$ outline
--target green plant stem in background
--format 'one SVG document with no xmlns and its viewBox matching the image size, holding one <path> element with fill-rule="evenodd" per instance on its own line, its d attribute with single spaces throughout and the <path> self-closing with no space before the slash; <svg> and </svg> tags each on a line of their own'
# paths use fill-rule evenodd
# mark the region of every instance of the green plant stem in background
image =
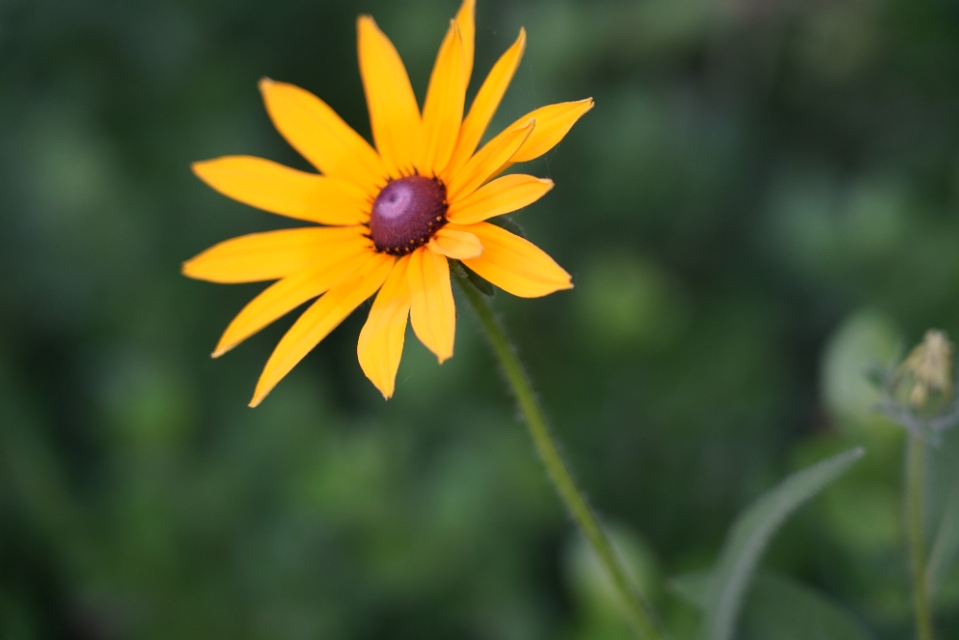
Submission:
<svg viewBox="0 0 959 640">
<path fill-rule="evenodd" d="M 547 470 L 549 477 L 569 511 L 609 573 L 622 599 L 631 623 L 641 637 L 653 640 L 659 640 L 662 636 L 653 621 L 654 617 L 651 608 L 630 581 L 618 556 L 563 459 L 547 425 L 544 414 L 534 393 L 528 376 L 502 325 L 491 308 L 485 296 L 471 284 L 457 277 L 460 286 L 471 304 L 504 371 L 524 417 L 538 452 Z"/>
<path fill-rule="evenodd" d="M 932 640 L 933 636 L 928 585 L 925 575 L 924 503 L 927 443 L 922 436 L 910 433 L 908 438 L 906 458 L 905 517 L 909 552 L 916 623 L 917 640 Z"/>
</svg>

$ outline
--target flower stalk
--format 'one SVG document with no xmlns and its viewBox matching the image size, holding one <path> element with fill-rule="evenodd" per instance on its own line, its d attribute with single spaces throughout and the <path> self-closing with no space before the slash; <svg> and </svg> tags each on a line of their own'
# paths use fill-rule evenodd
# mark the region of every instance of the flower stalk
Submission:
<svg viewBox="0 0 959 640">
<path fill-rule="evenodd" d="M 923 437 L 911 432 L 908 437 L 906 457 L 905 521 L 910 561 L 917 640 L 933 640 L 931 605 L 925 572 L 926 564 L 924 521 L 924 502 L 927 448 L 927 442 Z"/>
<path fill-rule="evenodd" d="M 503 326 L 489 304 L 485 296 L 463 277 L 457 276 L 457 281 L 476 314 L 504 372 L 508 383 L 515 397 L 548 476 L 566 507 L 608 572 L 621 598 L 631 625 L 640 637 L 650 640 L 661 640 L 662 636 L 655 623 L 652 609 L 628 578 L 622 563 L 564 460 L 552 435 L 525 369 Z"/>
<path fill-rule="evenodd" d="M 952 361 L 953 346 L 944 332 L 931 329 L 898 367 L 875 373 L 882 398 L 877 408 L 903 427 L 907 433 L 905 457 L 904 500 L 904 518 L 912 586 L 917 640 L 933 640 L 931 589 L 929 575 L 931 568 L 927 565 L 925 531 L 925 488 L 928 447 L 939 444 L 941 433 L 959 423 L 959 404 L 953 395 Z"/>
</svg>

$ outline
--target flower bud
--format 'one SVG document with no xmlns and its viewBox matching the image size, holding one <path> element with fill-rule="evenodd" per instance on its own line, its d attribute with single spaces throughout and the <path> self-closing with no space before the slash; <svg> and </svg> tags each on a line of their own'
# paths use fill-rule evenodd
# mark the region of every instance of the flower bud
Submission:
<svg viewBox="0 0 959 640">
<path fill-rule="evenodd" d="M 910 404 L 917 409 L 925 409 L 933 396 L 938 393 L 938 400 L 948 399 L 952 390 L 951 358 L 953 347 L 943 331 L 930 329 L 926 332 L 923 342 L 916 346 L 899 368 L 898 377 L 901 391 L 905 394 Z"/>
</svg>

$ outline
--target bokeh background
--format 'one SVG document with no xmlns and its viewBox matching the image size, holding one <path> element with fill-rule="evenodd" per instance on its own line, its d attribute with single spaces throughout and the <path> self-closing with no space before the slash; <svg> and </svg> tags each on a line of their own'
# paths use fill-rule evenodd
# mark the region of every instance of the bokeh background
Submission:
<svg viewBox="0 0 959 640">
<path fill-rule="evenodd" d="M 287 377 L 258 410 L 246 408 L 263 363 L 291 320 L 280 321 L 219 360 L 207 357 L 227 322 L 262 285 L 218 286 L 181 277 L 179 263 L 221 239 L 291 223 L 219 196 L 190 174 L 190 162 L 228 154 L 252 154 L 307 168 L 270 125 L 255 84 L 262 75 L 295 83 L 321 96 L 363 134 L 369 133 L 355 53 L 355 17 L 369 11 L 398 46 L 420 98 L 456 0 L 386 1 L 2 0 L 0 14 L 0 633 L 2 639 L 622 638 L 628 635 L 543 473 L 470 312 L 461 302 L 454 359 L 441 366 L 409 335 L 394 399 L 386 403 L 359 370 L 354 350 L 364 311 L 355 313 Z M 481 0 L 478 7 L 476 70 L 471 91 L 524 25 L 529 34 L 528 52 L 491 130 L 545 103 L 593 97 L 597 106 L 530 172 L 555 179 L 555 191 L 513 218 L 574 275 L 575 289 L 538 300 L 492 299 L 519 345 L 571 463 L 637 569 L 637 577 L 677 639 L 695 632 L 698 614 L 669 591 L 669 576 L 710 566 L 735 515 L 790 471 L 858 443 L 870 449 L 864 462 L 786 525 L 763 565 L 831 596 L 881 638 L 908 638 L 910 612 L 899 513 L 901 434 L 871 411 L 875 397 L 862 375 L 871 362 L 888 362 L 932 325 L 959 334 L 959 7 L 944 0 Z M 930 527 L 956 481 L 958 434 L 950 434 L 935 455 Z M 939 596 L 941 637 L 959 637 L 959 589 L 954 583 Z"/>
</svg>

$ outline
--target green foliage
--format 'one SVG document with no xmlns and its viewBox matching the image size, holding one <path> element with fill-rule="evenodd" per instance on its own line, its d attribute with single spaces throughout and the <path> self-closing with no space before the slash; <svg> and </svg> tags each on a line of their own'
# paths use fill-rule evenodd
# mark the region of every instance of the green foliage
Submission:
<svg viewBox="0 0 959 640">
<path fill-rule="evenodd" d="M 859 437 L 877 439 L 883 436 L 894 437 L 898 428 L 875 409 L 880 399 L 879 391 L 866 377 L 871 367 L 891 365 L 900 354 L 902 347 L 898 331 L 886 315 L 870 310 L 860 310 L 844 321 L 827 344 L 823 358 L 822 373 L 822 392 L 825 401 L 834 415 L 838 418 L 840 427 Z"/>
<path fill-rule="evenodd" d="M 949 497 L 941 517 L 939 526 L 936 531 L 928 558 L 926 570 L 926 577 L 929 587 L 930 594 L 934 597 L 945 581 L 949 573 L 955 569 L 956 560 L 959 559 L 959 484 L 958 482 Z"/>
<path fill-rule="evenodd" d="M 761 575 L 754 581 L 751 604 L 744 619 L 745 627 L 752 637 L 767 640 L 869 640 L 873 637 L 856 618 L 818 592 L 787 578 L 773 575 Z"/>
<path fill-rule="evenodd" d="M 794 474 L 762 496 L 740 515 L 730 529 L 714 570 L 705 608 L 703 637 L 712 640 L 727 640 L 733 636 L 742 601 L 762 554 L 778 529 L 797 508 L 813 497 L 844 472 L 864 454 L 863 449 L 853 449 Z"/>
<path fill-rule="evenodd" d="M 870 640 L 874 638 L 853 615 L 821 593 L 784 576 L 761 571 L 751 583 L 742 614 L 744 631 L 747 637 L 765 640 Z M 675 577 L 670 581 L 673 592 L 698 610 L 704 611 L 708 603 L 709 592 L 713 585 L 713 575 L 709 572 L 695 572 Z"/>
<path fill-rule="evenodd" d="M 622 600 L 602 562 L 583 535 L 577 532 L 570 536 L 563 550 L 563 567 L 566 580 L 574 600 L 578 621 L 573 633 L 574 638 L 590 639 L 605 638 L 626 640 L 635 636 L 624 615 Z M 658 598 L 661 578 L 655 553 L 646 541 L 628 527 L 618 523 L 605 523 L 604 527 L 618 556 L 622 561 L 631 582 L 648 602 Z"/>
<path fill-rule="evenodd" d="M 385 403 L 358 370 L 355 342 L 368 307 L 362 307 L 301 363 L 258 410 L 245 408 L 259 373 L 290 319 L 286 317 L 216 361 L 208 357 L 224 327 L 263 285 L 222 286 L 186 280 L 178 271 L 183 260 L 228 237 L 298 224 L 227 200 L 194 178 L 189 163 L 228 154 L 251 154 L 310 169 L 272 127 L 255 86 L 261 76 L 290 81 L 318 94 L 368 139 L 369 127 L 356 61 L 355 18 L 370 12 L 403 56 L 420 100 L 456 0 L 217 2 L 177 0 L 6 0 L 0 11 L 0 638 L 133 639 L 461 638 L 465 640 L 565 638 L 593 628 L 576 588 L 563 579 L 570 523 L 550 490 L 470 313 L 459 306 L 455 356 L 441 366 L 409 333 L 394 398 Z M 763 565 L 818 586 L 852 608 L 881 640 L 908 638 L 910 609 L 900 537 L 901 433 L 876 414 L 860 368 L 885 360 L 897 342 L 915 343 L 930 325 L 959 336 L 959 27 L 952 3 L 898 0 L 787 3 L 779 0 L 478 0 L 476 64 L 469 96 L 523 26 L 529 35 L 526 56 L 488 134 L 543 104 L 593 96 L 597 105 L 546 158 L 514 169 L 555 180 L 553 192 L 512 218 L 573 276 L 575 289 L 532 301 L 498 293 L 492 302 L 518 344 L 566 454 L 599 513 L 626 525 L 647 543 L 663 576 L 704 566 L 743 504 L 795 468 L 861 444 L 871 454 L 778 536 Z M 931 454 L 929 532 L 944 527 L 959 464 L 959 438 L 951 431 Z M 936 625 L 945 634 L 959 627 L 959 574 L 944 561 Z M 673 639 L 691 638 L 698 621 L 684 605 L 659 596 L 656 604 Z"/>
<path fill-rule="evenodd" d="M 495 288 L 491 283 L 474 272 L 459 261 L 451 261 L 451 270 L 457 277 L 464 278 L 476 289 L 484 295 L 488 297 L 495 295 Z"/>
</svg>

